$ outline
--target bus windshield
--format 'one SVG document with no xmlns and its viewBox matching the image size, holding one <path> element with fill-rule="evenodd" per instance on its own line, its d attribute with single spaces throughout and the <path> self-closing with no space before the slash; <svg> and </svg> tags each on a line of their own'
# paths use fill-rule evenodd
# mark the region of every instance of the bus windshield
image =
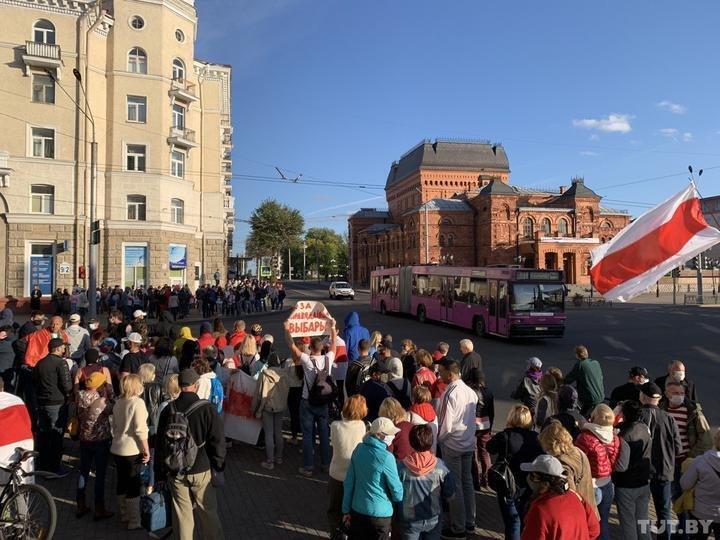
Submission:
<svg viewBox="0 0 720 540">
<path fill-rule="evenodd" d="M 516 312 L 562 312 L 564 308 L 564 285 L 560 283 L 513 283 L 511 286 L 511 311 Z"/>
</svg>

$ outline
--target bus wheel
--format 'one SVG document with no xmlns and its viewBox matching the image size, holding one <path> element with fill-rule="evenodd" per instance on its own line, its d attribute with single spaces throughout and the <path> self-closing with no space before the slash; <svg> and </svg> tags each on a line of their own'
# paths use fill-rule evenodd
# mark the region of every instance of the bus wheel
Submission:
<svg viewBox="0 0 720 540">
<path fill-rule="evenodd" d="M 380 308 L 380 312 L 382 315 L 386 315 L 386 306 L 384 301 L 381 301 Z"/>
<path fill-rule="evenodd" d="M 426 311 L 425 307 L 421 305 L 421 306 L 418 307 L 417 312 L 417 318 L 420 323 L 425 323 L 426 321 Z"/>
<path fill-rule="evenodd" d="M 483 337 L 485 334 L 485 328 L 484 319 L 481 317 L 477 317 L 474 321 L 474 325 L 473 325 L 475 332 L 478 336 Z"/>
</svg>

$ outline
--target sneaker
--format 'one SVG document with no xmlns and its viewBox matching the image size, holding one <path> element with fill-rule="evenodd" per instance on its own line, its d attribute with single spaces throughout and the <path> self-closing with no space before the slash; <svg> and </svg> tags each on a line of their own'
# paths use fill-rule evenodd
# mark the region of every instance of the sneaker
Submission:
<svg viewBox="0 0 720 540">
<path fill-rule="evenodd" d="M 312 477 L 313 475 L 313 469 L 309 469 L 302 467 L 301 466 L 298 470 L 298 472 L 302 475 L 306 477 Z"/>
<path fill-rule="evenodd" d="M 283 458 L 279 457 L 280 458 L 275 458 L 274 462 L 276 463 L 274 464 L 281 465 L 283 462 Z"/>
<path fill-rule="evenodd" d="M 441 538 L 449 540 L 466 540 L 466 532 L 454 532 L 449 528 L 447 529 L 443 529 L 441 533 Z"/>
<path fill-rule="evenodd" d="M 476 527 L 474 526 L 466 526 L 466 535 L 475 535 L 476 533 Z"/>
<path fill-rule="evenodd" d="M 272 461 L 263 461 L 260 466 L 268 470 L 272 470 L 274 469 L 274 465 Z"/>
</svg>

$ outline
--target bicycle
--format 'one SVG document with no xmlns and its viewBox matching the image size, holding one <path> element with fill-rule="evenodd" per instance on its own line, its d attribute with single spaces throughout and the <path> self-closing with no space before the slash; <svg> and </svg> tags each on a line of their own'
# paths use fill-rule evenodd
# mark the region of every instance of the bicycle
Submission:
<svg viewBox="0 0 720 540">
<path fill-rule="evenodd" d="M 31 476 L 50 479 L 60 477 L 55 474 L 42 471 L 25 472 L 22 468 L 22 464 L 29 459 L 38 456 L 39 452 L 26 450 L 17 447 L 14 454 L 18 456 L 7 468 L 0 466 L 0 470 L 8 474 L 10 478 L 0 494 L 0 540 L 49 540 L 53 537 L 57 522 L 57 510 L 53 497 L 47 489 L 40 485 L 23 483 L 23 478 Z"/>
</svg>

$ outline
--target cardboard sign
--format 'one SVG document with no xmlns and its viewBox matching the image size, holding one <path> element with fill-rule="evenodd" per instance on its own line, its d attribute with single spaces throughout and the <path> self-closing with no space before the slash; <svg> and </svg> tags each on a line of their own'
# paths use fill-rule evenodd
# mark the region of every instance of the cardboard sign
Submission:
<svg viewBox="0 0 720 540">
<path fill-rule="evenodd" d="M 300 301 L 296 305 L 293 311 L 288 318 L 289 328 L 290 335 L 294 338 L 300 337 L 324 335 L 330 333 L 329 313 L 322 303 L 314 301 Z"/>
</svg>

